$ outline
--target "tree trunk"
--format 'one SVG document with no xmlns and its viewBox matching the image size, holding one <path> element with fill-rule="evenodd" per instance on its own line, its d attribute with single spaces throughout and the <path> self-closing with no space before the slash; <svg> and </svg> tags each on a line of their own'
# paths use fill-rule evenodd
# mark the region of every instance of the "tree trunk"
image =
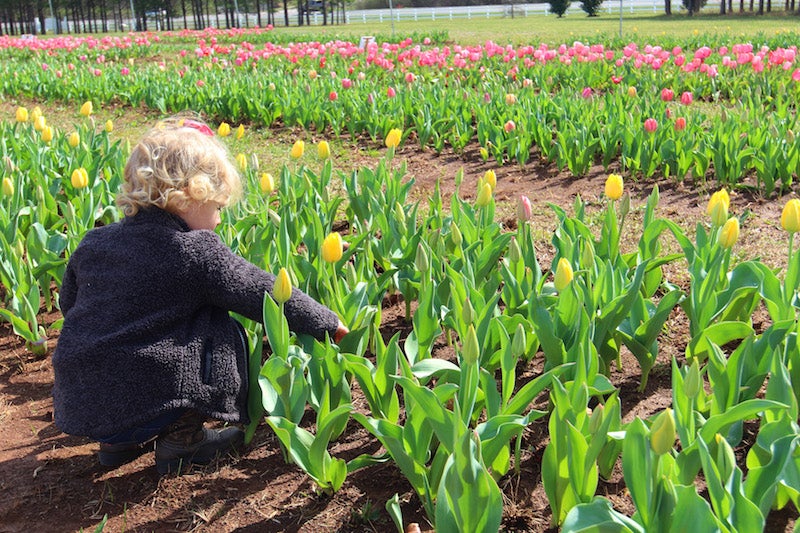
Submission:
<svg viewBox="0 0 800 533">
<path fill-rule="evenodd" d="M 284 16 L 285 22 L 285 26 L 289 27 L 288 3 L 287 5 L 288 0 L 283 0 Z"/>
<path fill-rule="evenodd" d="M 671 0 L 665 0 L 664 9 L 665 7 L 665 15 L 669 15 L 668 16 L 672 14 L 671 9 Z"/>
</svg>

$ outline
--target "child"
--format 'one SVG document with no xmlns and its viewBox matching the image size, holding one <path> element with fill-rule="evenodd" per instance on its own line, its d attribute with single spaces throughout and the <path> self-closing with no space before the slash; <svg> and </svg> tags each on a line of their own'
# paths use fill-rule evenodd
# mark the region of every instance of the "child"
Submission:
<svg viewBox="0 0 800 533">
<path fill-rule="evenodd" d="M 88 436 L 100 442 L 99 462 L 112 468 L 132 460 L 154 446 L 158 472 L 173 472 L 192 463 L 205 464 L 242 443 L 243 432 L 235 427 L 212 430 L 203 426 L 207 417 L 228 422 L 247 422 L 248 346 L 242 326 L 228 314 L 230 310 L 254 320 L 261 320 L 264 294 L 271 294 L 275 277 L 233 253 L 212 230 L 220 223 L 219 211 L 240 193 L 240 178 L 227 153 L 206 123 L 177 117 L 165 121 L 149 132 L 133 150 L 124 172 L 124 183 L 116 201 L 126 215 L 123 221 L 89 231 L 70 258 L 59 296 L 64 323 L 53 358 L 55 423 L 66 433 Z M 333 312 L 295 288 L 284 309 L 291 330 L 323 339 L 327 333 L 337 343 L 348 331 Z"/>
</svg>

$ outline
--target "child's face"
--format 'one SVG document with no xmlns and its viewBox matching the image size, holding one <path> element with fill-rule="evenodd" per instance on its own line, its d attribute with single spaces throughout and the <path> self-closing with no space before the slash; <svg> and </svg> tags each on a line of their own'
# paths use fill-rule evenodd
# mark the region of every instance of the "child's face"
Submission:
<svg viewBox="0 0 800 533">
<path fill-rule="evenodd" d="M 221 220 L 220 216 L 221 204 L 213 201 L 205 202 L 190 201 L 185 211 L 178 213 L 192 230 L 198 230 L 203 229 L 212 231 L 220 224 Z"/>
</svg>

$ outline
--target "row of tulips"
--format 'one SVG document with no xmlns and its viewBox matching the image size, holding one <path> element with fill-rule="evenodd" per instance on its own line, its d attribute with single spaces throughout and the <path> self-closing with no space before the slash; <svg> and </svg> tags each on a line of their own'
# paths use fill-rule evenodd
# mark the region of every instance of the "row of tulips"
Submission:
<svg viewBox="0 0 800 533">
<path fill-rule="evenodd" d="M 529 224 L 530 202 L 521 199 L 518 231 L 506 232 L 494 218 L 494 172 L 484 175 L 474 204 L 460 198 L 460 185 L 446 203 L 437 190 L 427 201 L 424 217 L 410 195 L 413 182 L 393 157 L 405 133 L 396 128 L 383 140 L 388 154 L 374 167 L 339 176 L 344 196 L 329 194 L 335 176 L 328 146 L 317 146 L 317 161 L 297 142 L 278 178 L 261 171 L 254 156 L 238 162 L 247 183 L 244 201 L 226 211 L 220 234 L 239 254 L 280 274 L 273 298 L 265 298 L 263 324 L 247 323 L 252 342 L 250 411 L 255 425 L 264 420 L 278 436 L 287 459 L 306 471 L 323 491 L 338 491 L 351 471 L 391 458 L 408 480 L 439 531 L 492 531 L 500 527 L 502 503 L 498 480 L 519 466 L 523 429 L 546 416 L 551 437 L 543 458 L 542 480 L 553 510 L 553 522 L 575 531 L 610 523 L 635 531 L 666 531 L 690 523 L 715 524 L 724 531 L 761 529 L 769 509 L 798 502 L 797 408 L 800 389 L 797 312 L 800 257 L 793 249 L 793 236 L 800 228 L 800 201 L 788 201 L 781 222 L 789 234 L 789 260 L 782 279 L 757 260 L 730 264 L 740 228 L 724 192 L 709 201 L 709 226 L 700 225 L 692 241 L 676 223 L 657 217 L 658 189 L 647 200 L 642 232 L 635 252 L 619 249 L 629 202 L 621 175 L 609 175 L 599 237 L 589 229 L 586 204 L 578 198 L 572 213 L 552 205 L 559 222 L 552 242 L 556 253 L 549 269 L 539 265 Z M 91 106 L 84 106 L 74 147 L 71 134 L 54 129 L 48 142 L 34 122 L 3 123 L 2 269 L 4 296 L 2 314 L 31 345 L 41 347 L 42 329 L 36 321 L 41 296 L 50 306 L 67 257 L 86 230 L 119 217 L 112 203 L 126 153 L 125 147 L 92 121 Z M 692 334 L 684 364 L 673 361 L 673 406 L 650 419 L 621 424 L 617 390 L 608 377 L 623 344 L 640 360 L 643 386 L 658 353 L 658 333 L 676 305 L 689 316 Z M 336 309 L 352 330 L 339 346 L 290 335 L 280 308 L 294 285 Z M 354 420 L 383 444 L 386 454 L 344 460 L 330 455 L 329 446 Z M 607 476 L 620 456 L 626 481 L 638 512 L 631 518 L 618 514 L 596 491 L 599 476 Z M 412 330 L 407 338 L 382 339 L 380 328 L 382 303 L 391 293 L 403 296 Z M 744 421 L 758 419 L 758 438 L 747 456 L 747 475 L 732 459 L 731 447 L 741 445 Z M 685 259 L 691 281 L 686 291 L 663 281 L 662 265 Z M 546 371 L 529 382 L 518 379 L 518 367 L 542 353 Z M 754 332 L 749 315 L 763 302 L 774 323 L 763 333 Z M 456 347 L 456 361 L 433 358 L 435 341 L 443 335 Z M 660 237 L 667 230 L 678 240 L 683 254 L 662 255 Z M 353 412 L 352 381 L 358 381 L 369 411 Z M 303 427 L 303 414 L 309 405 L 316 415 L 315 433 Z M 698 494 L 699 471 L 710 487 L 708 501 Z M 344 236 L 331 230 L 343 216 L 348 224 Z M 401 525 L 396 498 L 386 506 Z M 549 391 L 552 409 L 539 402 L 543 391 Z M 272 354 L 262 362 L 263 336 Z M 737 345 L 729 355 L 721 347 Z M 758 395 L 769 375 L 765 395 Z"/>
<path fill-rule="evenodd" d="M 678 180 L 714 178 L 729 187 L 743 183 L 757 187 L 767 195 L 792 189 L 800 164 L 796 103 L 800 95 L 800 74 L 796 46 L 785 46 L 783 35 L 758 48 L 746 42 L 689 50 L 630 44 L 614 49 L 601 45 L 503 46 L 490 42 L 480 46 L 417 45 L 410 38 L 398 43 L 369 44 L 364 50 L 348 42 L 274 44 L 228 43 L 201 36 L 193 50 L 167 36 L 140 44 L 137 52 L 120 56 L 98 43 L 44 47 L 7 47 L 0 50 L 8 59 L 0 69 L 0 93 L 14 96 L 146 106 L 167 113 L 189 108 L 221 121 L 272 126 L 281 124 L 357 136 L 368 134 L 377 144 L 394 128 L 402 129 L 405 139 L 440 152 L 446 148 L 460 151 L 477 140 L 486 158 L 525 165 L 533 156 L 546 159 L 580 177 L 594 164 L 621 163 L 621 169 L 632 176 L 665 175 Z"/>
</svg>

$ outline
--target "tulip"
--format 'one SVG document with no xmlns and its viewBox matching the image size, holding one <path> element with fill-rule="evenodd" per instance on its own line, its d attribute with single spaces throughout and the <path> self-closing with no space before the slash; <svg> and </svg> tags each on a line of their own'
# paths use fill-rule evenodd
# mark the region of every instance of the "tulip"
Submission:
<svg viewBox="0 0 800 533">
<path fill-rule="evenodd" d="M 305 148 L 305 144 L 303 140 L 297 140 L 293 145 L 290 152 L 290 156 L 294 159 L 298 159 L 302 157 L 304 153 Z"/>
<path fill-rule="evenodd" d="M 471 322 L 468 327 L 467 333 L 463 342 L 462 351 L 462 357 L 465 364 L 471 364 L 473 365 L 477 363 L 479 358 L 479 344 L 474 326 Z"/>
<path fill-rule="evenodd" d="M 520 323 L 518 323 L 512 340 L 512 353 L 515 357 L 519 357 L 523 355 L 526 351 L 527 347 L 527 336 L 525 331 L 525 327 Z"/>
<path fill-rule="evenodd" d="M 3 196 L 12 196 L 14 193 L 14 185 L 12 181 L 9 177 L 4 177 L 2 181 L 2 188 L 1 188 Z"/>
<path fill-rule="evenodd" d="M 722 226 L 728 219 L 728 213 L 730 202 L 729 195 L 725 189 L 721 189 L 713 194 L 708 202 L 707 213 L 711 217 L 713 225 L 717 226 Z"/>
<path fill-rule="evenodd" d="M 513 235 L 509 244 L 508 254 L 508 258 L 511 263 L 515 264 L 521 260 L 522 256 L 522 252 L 518 242 L 516 238 Z"/>
<path fill-rule="evenodd" d="M 239 153 L 236 157 L 236 161 L 238 166 L 241 171 L 245 171 L 247 168 L 247 158 L 244 153 Z"/>
<path fill-rule="evenodd" d="M 483 207 L 487 206 L 490 202 L 492 198 L 492 189 L 490 184 L 484 182 L 480 187 L 479 192 L 476 199 L 475 206 L 478 207 Z"/>
<path fill-rule="evenodd" d="M 80 114 L 84 116 L 84 117 L 88 117 L 92 114 L 93 110 L 93 105 L 91 101 L 87 101 L 81 106 L 80 110 Z"/>
<path fill-rule="evenodd" d="M 685 129 L 686 127 L 686 119 L 683 117 L 677 117 L 675 120 L 675 124 L 674 126 L 676 131 L 681 131 Z"/>
<path fill-rule="evenodd" d="M 46 126 L 46 120 L 44 116 L 40 114 L 33 120 L 34 128 L 37 131 L 41 132 Z"/>
<path fill-rule="evenodd" d="M 419 243 L 417 247 L 415 258 L 415 267 L 418 272 L 425 273 L 430 269 L 430 261 L 427 253 L 423 244 Z"/>
<path fill-rule="evenodd" d="M 41 135 L 42 139 L 45 143 L 49 143 L 52 141 L 53 137 L 53 128 L 50 126 L 45 126 L 41 131 Z"/>
<path fill-rule="evenodd" d="M 388 133 L 385 140 L 385 144 L 387 148 L 396 148 L 400 144 L 402 136 L 402 131 L 398 128 L 393 128 Z"/>
<path fill-rule="evenodd" d="M 690 92 L 686 91 L 681 94 L 680 100 L 682 104 L 687 105 L 691 104 L 693 101 L 693 94 Z"/>
<path fill-rule="evenodd" d="M 504 128 L 505 132 L 508 133 L 515 130 L 516 126 L 513 120 L 509 120 L 505 123 Z"/>
<path fill-rule="evenodd" d="M 519 221 L 522 222 L 529 221 L 532 217 L 532 208 L 530 200 L 526 195 L 520 195 L 518 204 L 517 209 L 517 216 Z"/>
<path fill-rule="evenodd" d="M 330 263 L 336 263 L 343 257 L 343 245 L 341 235 L 337 232 L 332 232 L 327 236 L 326 236 L 322 244 L 321 254 L 324 261 Z"/>
<path fill-rule="evenodd" d="M 584 87 L 582 91 L 582 98 L 587 99 L 591 98 L 592 94 L 592 89 L 589 87 Z"/>
<path fill-rule="evenodd" d="M 235 138 L 238 140 L 243 138 L 243 137 L 245 133 L 245 129 L 243 124 L 240 124 L 237 129 Z"/>
<path fill-rule="evenodd" d="M 488 158 L 488 151 L 485 147 L 481 147 L 479 151 L 481 157 L 485 162 Z"/>
<path fill-rule="evenodd" d="M 269 173 L 266 172 L 261 175 L 259 183 L 261 192 L 267 195 L 271 194 L 275 189 L 275 184 L 274 177 Z"/>
<path fill-rule="evenodd" d="M 739 223 L 738 218 L 731 217 L 723 226 L 720 232 L 718 240 L 719 244 L 724 248 L 729 249 L 734 245 L 738 238 L 739 234 Z"/>
<path fill-rule="evenodd" d="M 495 170 L 489 169 L 484 173 L 483 180 L 484 183 L 488 183 L 491 187 L 493 192 L 496 187 L 497 180 Z"/>
<path fill-rule="evenodd" d="M 393 98 L 396 96 L 396 92 L 394 88 L 392 87 L 388 87 L 387 90 L 387 97 L 389 98 Z"/>
<path fill-rule="evenodd" d="M 85 168 L 81 167 L 74 170 L 71 175 L 71 182 L 72 186 L 76 189 L 81 189 L 87 187 L 89 181 L 88 174 Z"/>
<path fill-rule="evenodd" d="M 460 247 L 463 241 L 463 236 L 458 226 L 455 222 L 451 222 L 450 227 L 450 238 L 455 248 L 456 247 Z"/>
<path fill-rule="evenodd" d="M 290 299 L 292 292 L 292 287 L 288 272 L 282 266 L 274 282 L 272 294 L 273 298 L 279 305 L 284 303 Z"/>
<path fill-rule="evenodd" d="M 622 197 L 624 187 L 622 178 L 620 175 L 611 173 L 608 177 L 605 183 L 605 194 L 609 199 L 613 200 L 617 200 Z"/>
<path fill-rule="evenodd" d="M 782 212 L 781 221 L 781 225 L 787 232 L 792 233 L 800 231 L 800 199 L 791 199 L 786 203 Z"/>
<path fill-rule="evenodd" d="M 338 93 L 335 91 L 330 91 L 329 96 L 329 100 L 332 101 L 336 101 L 338 98 Z"/>
<path fill-rule="evenodd" d="M 568 260 L 562 257 L 559 260 L 554 278 L 554 284 L 557 291 L 561 292 L 570 284 L 574 277 L 573 270 Z"/>
<path fill-rule="evenodd" d="M 329 143 L 326 140 L 320 141 L 317 148 L 318 156 L 321 159 L 326 159 L 330 157 L 330 150 Z"/>
<path fill-rule="evenodd" d="M 221 122 L 218 128 L 218 134 L 222 137 L 226 137 L 230 135 L 231 131 L 230 125 L 225 122 Z"/>
<path fill-rule="evenodd" d="M 664 455 L 673 449 L 676 436 L 676 427 L 672 409 L 667 408 L 658 415 L 652 425 L 650 435 L 650 439 L 651 449 L 658 455 Z"/>
<path fill-rule="evenodd" d="M 18 107 L 16 111 L 16 121 L 19 122 L 27 122 L 29 117 L 29 114 L 27 108 L 23 107 Z"/>
<path fill-rule="evenodd" d="M 104 128 L 107 133 L 111 133 L 113 131 L 114 127 L 113 120 L 109 119 L 104 123 Z"/>
<path fill-rule="evenodd" d="M 658 124 L 656 120 L 652 118 L 649 118 L 644 121 L 644 129 L 649 133 L 654 133 L 658 126 Z"/>
<path fill-rule="evenodd" d="M 506 105 L 512 105 L 516 103 L 517 99 L 516 95 L 512 93 L 509 93 L 505 95 L 505 101 Z"/>
<path fill-rule="evenodd" d="M 308 77 L 311 79 L 316 79 L 317 75 L 317 72 L 313 69 L 308 72 Z"/>
<path fill-rule="evenodd" d="M 669 102 L 673 100 L 674 96 L 674 91 L 668 88 L 664 88 L 661 92 L 661 97 L 662 101 L 667 102 Z"/>
<path fill-rule="evenodd" d="M 80 135 L 76 130 L 69 135 L 68 139 L 68 143 L 70 147 L 75 148 L 80 145 Z"/>
<path fill-rule="evenodd" d="M 627 94 L 629 98 L 633 98 L 637 96 L 637 91 L 636 87 L 632 86 L 629 86 L 627 90 Z"/>
</svg>

